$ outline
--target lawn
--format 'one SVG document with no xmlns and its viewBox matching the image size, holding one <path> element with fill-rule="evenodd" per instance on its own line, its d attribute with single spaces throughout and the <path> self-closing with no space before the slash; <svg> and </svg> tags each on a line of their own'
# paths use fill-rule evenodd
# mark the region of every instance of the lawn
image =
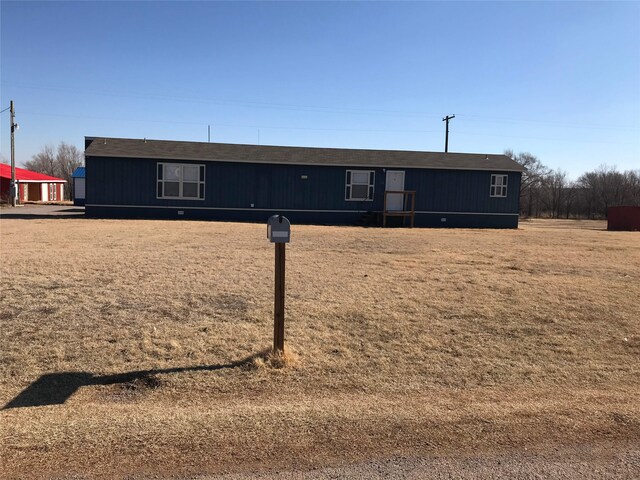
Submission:
<svg viewBox="0 0 640 480">
<path fill-rule="evenodd" d="M 0 478 L 79 476 L 111 478 L 131 474 L 166 476 L 323 466 L 398 455 L 451 456 L 596 445 L 631 446 L 640 443 L 640 233 L 607 231 L 602 221 L 523 221 L 519 230 L 375 229 L 294 225 L 287 250 L 286 361 L 283 367 L 267 357 L 273 334 L 273 245 L 266 240 L 266 225 L 184 221 L 141 221 L 3 218 L 0 224 L 1 257 L 0 416 Z"/>
</svg>

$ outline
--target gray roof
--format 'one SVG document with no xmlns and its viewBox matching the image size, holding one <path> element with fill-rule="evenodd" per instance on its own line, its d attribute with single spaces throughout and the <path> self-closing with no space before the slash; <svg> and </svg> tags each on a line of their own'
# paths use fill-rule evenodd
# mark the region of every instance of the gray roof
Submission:
<svg viewBox="0 0 640 480">
<path fill-rule="evenodd" d="M 524 171 L 523 167 L 504 154 L 483 154 L 385 150 L 348 149 L 234 144 L 136 139 L 108 138 L 102 137 L 87 137 L 87 143 L 91 141 L 85 151 L 86 157 L 122 157 L 143 159 L 215 161 L 281 164 L 399 168 L 415 168 L 479 170 Z"/>
</svg>

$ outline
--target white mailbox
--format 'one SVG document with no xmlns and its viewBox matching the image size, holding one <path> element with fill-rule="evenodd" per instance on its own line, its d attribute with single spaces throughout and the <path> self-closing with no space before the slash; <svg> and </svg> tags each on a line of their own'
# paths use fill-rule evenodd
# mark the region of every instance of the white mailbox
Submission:
<svg viewBox="0 0 640 480">
<path fill-rule="evenodd" d="M 267 238 L 273 243 L 289 243 L 290 239 L 290 223 L 288 219 L 281 215 L 273 215 L 268 219 L 267 226 Z"/>
</svg>

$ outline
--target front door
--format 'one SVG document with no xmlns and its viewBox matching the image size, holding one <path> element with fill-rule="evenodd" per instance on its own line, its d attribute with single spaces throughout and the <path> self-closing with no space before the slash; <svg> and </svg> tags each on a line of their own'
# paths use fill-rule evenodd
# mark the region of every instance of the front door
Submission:
<svg viewBox="0 0 640 480">
<path fill-rule="evenodd" d="M 386 180 L 385 191 L 404 191 L 405 175 L 405 171 L 397 171 L 387 170 L 386 175 Z M 386 207 L 387 211 L 403 211 L 403 207 L 404 195 L 400 193 L 395 193 L 391 194 L 386 194 Z"/>
</svg>

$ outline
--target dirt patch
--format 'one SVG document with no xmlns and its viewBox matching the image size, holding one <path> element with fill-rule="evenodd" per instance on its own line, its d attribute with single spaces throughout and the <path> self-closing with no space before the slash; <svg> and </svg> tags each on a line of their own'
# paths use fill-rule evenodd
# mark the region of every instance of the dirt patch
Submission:
<svg viewBox="0 0 640 480">
<path fill-rule="evenodd" d="M 146 374 L 136 378 L 104 387 L 103 398 L 109 401 L 124 402 L 139 401 L 142 397 L 155 390 L 161 388 L 162 382 L 157 375 Z"/>
<path fill-rule="evenodd" d="M 142 393 L 147 390 L 156 389 L 161 386 L 161 381 L 157 376 L 153 375 L 145 375 L 141 377 L 131 380 L 120 385 L 119 388 L 123 391 L 129 392 Z"/>
<path fill-rule="evenodd" d="M 222 294 L 215 297 L 215 303 L 217 307 L 225 311 L 243 313 L 249 310 L 249 304 L 248 300 L 244 297 L 236 294 Z"/>
</svg>

